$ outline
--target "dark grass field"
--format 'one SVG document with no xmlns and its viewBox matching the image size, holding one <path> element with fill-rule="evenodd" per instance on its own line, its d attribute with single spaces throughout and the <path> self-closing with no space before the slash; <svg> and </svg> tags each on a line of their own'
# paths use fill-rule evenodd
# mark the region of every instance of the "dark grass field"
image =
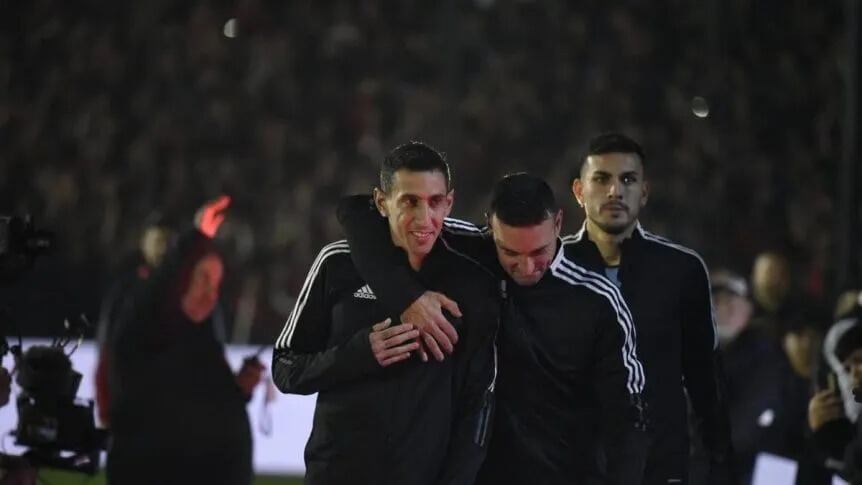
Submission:
<svg viewBox="0 0 862 485">
<path fill-rule="evenodd" d="M 40 473 L 37 483 L 41 485 L 103 485 L 106 483 L 104 474 L 100 474 L 92 476 L 71 473 L 67 472 L 51 471 L 45 470 Z M 255 485 L 302 485 L 302 477 L 266 476 L 257 476 L 253 483 Z"/>
</svg>

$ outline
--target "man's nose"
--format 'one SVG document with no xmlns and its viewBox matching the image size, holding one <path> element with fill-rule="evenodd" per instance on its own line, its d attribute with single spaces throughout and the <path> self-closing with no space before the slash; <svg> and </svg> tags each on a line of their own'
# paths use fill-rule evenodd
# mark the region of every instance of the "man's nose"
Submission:
<svg viewBox="0 0 862 485">
<path fill-rule="evenodd" d="M 419 222 L 426 223 L 430 218 L 430 209 L 427 204 L 421 203 L 417 205 L 415 212 L 415 219 Z"/>
<path fill-rule="evenodd" d="M 523 272 L 526 274 L 530 274 L 534 272 L 536 268 L 535 260 L 530 257 L 525 257 L 522 264 Z"/>
<path fill-rule="evenodd" d="M 615 181 L 610 184 L 608 191 L 608 198 L 613 199 L 621 198 L 623 189 L 622 185 L 619 181 Z"/>
</svg>

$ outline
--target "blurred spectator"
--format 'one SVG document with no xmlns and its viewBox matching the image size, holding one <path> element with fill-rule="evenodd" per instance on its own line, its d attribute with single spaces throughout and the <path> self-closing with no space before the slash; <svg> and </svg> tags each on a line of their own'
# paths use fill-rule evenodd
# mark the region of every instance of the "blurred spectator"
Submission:
<svg viewBox="0 0 862 485">
<path fill-rule="evenodd" d="M 790 264 L 786 257 L 776 252 L 766 252 L 758 255 L 754 262 L 751 279 L 754 291 L 754 298 L 760 309 L 769 314 L 777 314 L 786 303 L 791 287 L 791 279 Z"/>
<path fill-rule="evenodd" d="M 147 281 L 152 274 L 157 271 L 163 261 L 169 247 L 175 243 L 175 235 L 174 223 L 160 213 L 154 213 L 147 219 L 141 235 L 139 247 L 128 259 L 114 282 L 105 293 L 100 310 L 97 332 L 97 341 L 99 352 L 95 378 L 96 398 L 99 419 L 103 426 L 108 427 L 110 423 L 110 392 L 108 378 L 110 347 L 113 327 L 121 311 L 125 299 L 131 296 L 139 285 Z M 224 342 L 226 332 L 223 306 L 220 301 L 213 310 L 211 328 L 218 342 Z"/>
<path fill-rule="evenodd" d="M 755 305 L 755 325 L 760 327 L 770 335 L 777 339 L 781 338 L 786 332 L 784 319 L 788 316 L 786 310 L 788 299 L 792 286 L 792 277 L 789 260 L 782 254 L 770 251 L 761 253 L 754 260 L 751 276 L 752 294 Z"/>
<path fill-rule="evenodd" d="M 145 281 L 161 265 L 174 231 L 158 216 L 154 215 L 145 225 L 140 241 L 139 249 L 131 258 L 131 262 L 120 273 L 116 280 L 106 292 L 101 305 L 97 331 L 97 340 L 99 352 L 95 378 L 96 392 L 96 400 L 100 421 L 105 427 L 109 426 L 110 394 L 108 383 L 109 353 L 109 343 L 114 323 L 122 307 L 123 301 L 131 295 L 138 283 Z"/>
<path fill-rule="evenodd" d="M 839 296 L 836 302 L 834 312 L 834 319 L 836 321 L 855 316 L 858 317 L 860 312 L 862 309 L 862 292 L 858 289 L 852 289 L 844 292 Z"/>
<path fill-rule="evenodd" d="M 126 299 L 108 345 L 112 440 L 109 447 L 108 474 L 109 484 L 153 484 L 218 483 L 228 485 L 250 484 L 252 477 L 251 459 L 252 443 L 245 403 L 261 377 L 263 367 L 255 360 L 247 360 L 235 377 L 225 360 L 223 346 L 214 335 L 211 315 L 217 303 L 224 269 L 221 257 L 215 252 L 210 240 L 221 225 L 229 199 L 224 197 L 203 207 L 196 218 L 195 231 L 183 237 L 151 277 L 134 288 L 134 294 Z"/>
<path fill-rule="evenodd" d="M 820 315 L 818 309 L 806 303 L 795 303 L 787 307 L 786 316 L 782 322 L 782 329 L 781 344 L 791 368 L 797 376 L 807 382 L 811 381 L 814 377 L 823 337 L 823 329 L 826 325 L 822 324 L 829 319 Z"/>
<path fill-rule="evenodd" d="M 726 270 L 716 270 L 711 276 L 716 321 L 724 359 L 735 461 L 743 484 L 749 483 L 757 453 L 767 452 L 797 459 L 801 452 L 805 422 L 806 385 L 798 386 L 781 351 L 763 330 L 751 325 L 752 303 L 749 299 L 748 285 L 743 277 Z"/>
<path fill-rule="evenodd" d="M 854 485 L 862 482 L 862 445 L 859 441 L 859 414 L 862 397 L 862 329 L 857 318 L 851 318 L 837 322 L 829 331 L 824 341 L 823 351 L 830 368 L 830 374 L 827 387 L 816 393 L 810 400 L 808 419 L 815 443 L 827 466 L 838 471 Z"/>
</svg>

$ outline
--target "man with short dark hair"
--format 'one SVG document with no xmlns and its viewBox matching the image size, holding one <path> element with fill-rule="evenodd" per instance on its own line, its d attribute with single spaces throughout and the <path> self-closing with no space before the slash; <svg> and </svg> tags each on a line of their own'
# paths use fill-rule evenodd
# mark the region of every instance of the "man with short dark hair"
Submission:
<svg viewBox="0 0 862 485">
<path fill-rule="evenodd" d="M 734 473 L 728 461 L 731 454 L 729 423 L 717 347 L 718 341 L 712 317 L 709 282 L 705 265 L 694 251 L 647 232 L 638 224 L 638 213 L 648 200 L 648 187 L 644 175 L 644 151 L 634 140 L 618 132 L 595 137 L 571 188 L 586 214 L 585 226 L 575 235 L 564 238 L 566 258 L 573 264 L 611 281 L 615 291 L 621 293 L 620 302 L 630 308 L 637 334 L 638 354 L 642 359 L 649 379 L 646 387 L 651 443 L 644 479 L 646 484 L 684 483 L 688 481 L 689 444 L 686 399 L 688 393 L 709 456 L 711 480 L 717 483 L 734 482 Z M 403 318 L 408 319 L 424 332 L 426 328 L 444 328 L 446 323 L 440 309 L 445 303 L 436 295 L 406 282 L 379 255 L 369 254 L 365 265 L 358 260 L 361 255 L 358 246 L 353 254 L 359 268 L 383 293 L 385 281 L 394 279 L 392 300 L 397 302 Z M 367 237 L 367 221 L 356 221 L 358 210 L 339 218 L 346 226 L 349 238 Z M 371 276 L 376 270 L 386 276 Z M 467 226 L 457 221 L 450 226 Z"/>
<path fill-rule="evenodd" d="M 638 484 L 642 468 L 640 451 L 643 422 L 641 395 L 645 376 L 636 355 L 631 317 L 617 289 L 605 279 L 571 262 L 559 238 L 562 215 L 549 186 L 541 179 L 524 173 L 504 177 L 495 187 L 488 217 L 490 230 L 483 231 L 466 222 L 448 218 L 442 240 L 504 278 L 502 325 L 497 338 L 499 349 L 499 377 L 497 385 L 497 409 L 488 457 L 482 470 L 479 483 L 599 483 Z M 338 213 L 357 252 L 352 254 L 359 269 L 375 287 L 380 298 L 398 309 L 406 307 L 412 294 L 424 292 L 424 286 L 382 252 L 369 250 L 383 246 L 384 228 L 368 208 L 367 199 L 361 196 L 344 200 Z M 603 452 L 606 465 L 601 465 L 596 454 Z"/>
<path fill-rule="evenodd" d="M 498 322 L 497 279 L 469 259 L 453 251 L 438 237 L 454 200 L 448 165 L 437 151 L 422 143 L 412 142 L 395 148 L 384 160 L 380 170 L 380 185 L 374 192 L 375 218 L 384 226 L 386 246 L 379 249 L 404 262 L 411 275 L 430 288 L 448 293 L 462 302 L 452 337 L 458 344 L 450 360 L 422 364 L 417 357 L 419 332 L 407 321 L 400 322 L 376 297 L 376 288 L 363 279 L 350 261 L 351 247 L 343 240 L 324 247 L 312 266 L 295 307 L 276 342 L 273 358 L 273 381 L 282 392 L 300 394 L 318 393 L 312 432 L 305 451 L 307 485 L 410 484 L 472 484 L 485 454 L 494 387 L 493 339 Z"/>
<path fill-rule="evenodd" d="M 574 259 L 591 270 L 603 273 L 619 287 L 632 311 L 638 336 L 638 348 L 650 379 L 647 386 L 652 443 L 645 476 L 645 484 L 687 483 L 689 469 L 689 445 L 686 400 L 688 395 L 710 460 L 710 480 L 727 484 L 735 480 L 729 462 L 731 451 L 728 414 L 718 351 L 718 338 L 713 319 L 708 273 L 703 260 L 692 250 L 646 231 L 638 221 L 639 212 L 647 203 L 649 191 L 644 169 L 644 151 L 634 140 L 620 133 L 606 133 L 591 140 L 588 153 L 571 188 L 587 218 L 581 231 L 564 239 L 571 248 Z"/>
</svg>

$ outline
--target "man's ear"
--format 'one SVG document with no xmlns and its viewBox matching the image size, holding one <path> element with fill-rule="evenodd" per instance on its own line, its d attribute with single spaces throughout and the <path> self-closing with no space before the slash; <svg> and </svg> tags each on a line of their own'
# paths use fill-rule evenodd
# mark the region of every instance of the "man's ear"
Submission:
<svg viewBox="0 0 862 485">
<path fill-rule="evenodd" d="M 494 233 L 494 226 L 492 222 L 494 221 L 495 217 L 495 215 L 491 213 L 486 213 L 486 222 L 488 230 L 488 231 L 492 236 Z"/>
<path fill-rule="evenodd" d="M 388 217 L 388 214 L 385 203 L 386 195 L 383 191 L 375 187 L 373 191 L 373 197 L 374 203 L 380 215 L 384 217 Z"/>
<path fill-rule="evenodd" d="M 554 217 L 554 225 L 556 238 L 560 236 L 562 220 L 562 216 L 563 212 L 562 209 L 559 209 Z"/>
<path fill-rule="evenodd" d="M 650 187 L 649 182 L 645 180 L 643 183 L 643 187 L 642 194 L 640 200 L 640 207 L 643 208 L 647 204 L 649 196 Z"/>
<path fill-rule="evenodd" d="M 449 217 L 454 205 L 454 200 L 455 190 L 453 189 L 449 191 L 450 192 L 446 195 L 447 207 L 444 218 L 445 217 Z"/>
<path fill-rule="evenodd" d="M 572 183 L 572 192 L 576 199 L 576 200 L 580 207 L 584 207 L 583 198 L 583 184 L 580 177 L 576 177 Z"/>
</svg>

